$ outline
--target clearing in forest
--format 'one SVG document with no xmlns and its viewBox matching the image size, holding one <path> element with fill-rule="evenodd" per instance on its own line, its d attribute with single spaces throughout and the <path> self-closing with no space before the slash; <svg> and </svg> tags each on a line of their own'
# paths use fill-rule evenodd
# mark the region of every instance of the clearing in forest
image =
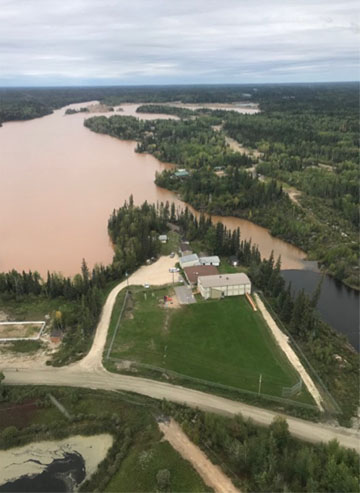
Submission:
<svg viewBox="0 0 360 493">
<path fill-rule="evenodd" d="M 164 306 L 163 300 L 170 288 L 140 290 L 135 288 L 132 292 L 131 311 L 127 310 L 118 330 L 110 356 L 115 359 L 136 363 L 138 371 L 142 371 L 142 365 L 150 365 L 193 378 L 205 380 L 212 383 L 225 385 L 244 390 L 278 397 L 282 396 L 283 387 L 291 387 L 299 381 L 299 376 L 276 343 L 266 323 L 259 312 L 254 312 L 244 296 L 227 298 L 217 301 L 204 301 L 199 299 L 196 304 L 182 306 L 176 310 L 170 310 Z M 302 391 L 291 398 L 299 402 L 314 403 L 303 385 Z"/>
</svg>

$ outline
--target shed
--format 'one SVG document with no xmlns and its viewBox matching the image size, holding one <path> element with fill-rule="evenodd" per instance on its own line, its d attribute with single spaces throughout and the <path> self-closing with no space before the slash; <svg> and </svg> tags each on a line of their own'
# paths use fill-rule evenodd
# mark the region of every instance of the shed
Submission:
<svg viewBox="0 0 360 493">
<path fill-rule="evenodd" d="M 187 177 L 189 176 L 189 172 L 185 169 L 180 169 L 174 173 L 175 176 L 179 178 Z"/>
<path fill-rule="evenodd" d="M 158 237 L 161 243 L 166 243 L 168 240 L 168 236 L 165 234 L 161 235 L 158 236 L 160 237 Z"/>
<path fill-rule="evenodd" d="M 220 264 L 220 258 L 217 256 L 203 256 L 205 257 L 200 257 L 199 260 L 201 265 L 208 265 L 219 266 Z"/>
<path fill-rule="evenodd" d="M 58 344 L 59 343 L 62 341 L 64 335 L 62 331 L 59 329 L 55 329 L 55 328 L 51 330 L 50 338 L 51 342 Z"/>
<path fill-rule="evenodd" d="M 193 266 L 200 265 L 199 259 L 197 254 L 190 254 L 192 255 L 187 255 L 180 258 L 179 261 L 181 268 L 189 267 Z"/>
<path fill-rule="evenodd" d="M 181 256 L 188 256 L 192 254 L 193 252 L 190 247 L 189 242 L 181 242 L 180 246 L 180 250 Z"/>
<path fill-rule="evenodd" d="M 210 266 L 198 265 L 199 266 L 185 267 L 184 270 L 185 276 L 189 284 L 193 286 L 196 286 L 198 281 L 198 277 L 201 276 L 217 275 L 219 273 L 218 269 L 214 266 Z"/>
<path fill-rule="evenodd" d="M 211 298 L 213 299 L 231 296 L 245 295 L 246 293 L 251 294 L 251 281 L 245 273 L 235 273 L 233 274 L 228 274 L 205 276 L 198 276 L 198 287 L 201 294 L 205 299 Z"/>
</svg>

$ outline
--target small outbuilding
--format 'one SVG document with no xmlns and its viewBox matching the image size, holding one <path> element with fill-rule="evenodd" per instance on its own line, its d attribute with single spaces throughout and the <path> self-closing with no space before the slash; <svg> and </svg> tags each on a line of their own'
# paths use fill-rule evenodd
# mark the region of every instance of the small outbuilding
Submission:
<svg viewBox="0 0 360 493">
<path fill-rule="evenodd" d="M 180 250 L 181 256 L 187 256 L 192 254 L 193 252 L 190 247 L 190 246 L 189 242 L 185 241 L 187 242 L 181 242 L 180 245 Z"/>
<path fill-rule="evenodd" d="M 175 176 L 179 178 L 184 178 L 189 176 L 189 172 L 185 169 L 180 169 L 174 173 Z"/>
<path fill-rule="evenodd" d="M 229 257 L 229 261 L 232 266 L 237 266 L 239 262 L 238 263 L 238 258 L 234 255 Z"/>
<path fill-rule="evenodd" d="M 201 265 L 214 266 L 219 266 L 220 264 L 220 258 L 217 256 L 203 256 L 205 257 L 200 257 L 199 260 Z"/>
<path fill-rule="evenodd" d="M 50 339 L 52 343 L 59 344 L 62 340 L 64 335 L 63 332 L 59 329 L 57 329 L 53 328 L 50 334 Z"/>
<path fill-rule="evenodd" d="M 168 239 L 168 236 L 165 234 L 161 235 L 158 236 L 160 237 L 158 237 L 161 243 L 167 243 Z"/>
<path fill-rule="evenodd" d="M 219 273 L 218 269 L 214 266 L 210 266 L 198 265 L 199 266 L 185 267 L 184 270 L 185 276 L 188 282 L 191 286 L 196 286 L 198 281 L 198 277 L 201 276 L 218 275 Z"/>
<path fill-rule="evenodd" d="M 229 296 L 235 296 L 249 294 L 251 293 L 251 281 L 245 273 L 236 273 L 232 274 L 226 274 L 206 276 L 198 276 L 198 287 L 200 292 L 204 299 L 217 299 Z"/>
<path fill-rule="evenodd" d="M 179 261 L 181 268 L 183 269 L 186 267 L 190 267 L 198 265 L 200 265 L 199 258 L 197 254 L 190 254 L 192 255 L 187 255 L 180 258 Z"/>
</svg>

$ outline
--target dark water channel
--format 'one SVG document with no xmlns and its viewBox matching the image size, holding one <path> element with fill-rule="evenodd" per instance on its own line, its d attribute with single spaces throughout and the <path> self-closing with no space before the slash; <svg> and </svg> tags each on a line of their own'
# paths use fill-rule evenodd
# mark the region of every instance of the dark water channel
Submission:
<svg viewBox="0 0 360 493">
<path fill-rule="evenodd" d="M 38 474 L 30 476 L 23 476 L 11 482 L 8 482 L 0 486 L 0 492 L 28 493 L 71 492 L 85 479 L 85 463 L 83 457 L 79 454 L 75 452 L 73 453 L 66 453 L 62 459 L 54 459 L 52 463 L 47 466 L 44 471 Z"/>
<path fill-rule="evenodd" d="M 321 293 L 317 308 L 323 320 L 333 327 L 337 331 L 346 335 L 349 341 L 358 352 L 360 348 L 359 325 L 359 293 L 345 286 L 325 274 L 323 281 Z M 309 294 L 313 293 L 322 277 L 321 273 L 315 272 L 308 270 L 285 270 L 281 272 L 286 281 L 291 281 L 293 289 L 297 292 L 302 289 Z"/>
</svg>

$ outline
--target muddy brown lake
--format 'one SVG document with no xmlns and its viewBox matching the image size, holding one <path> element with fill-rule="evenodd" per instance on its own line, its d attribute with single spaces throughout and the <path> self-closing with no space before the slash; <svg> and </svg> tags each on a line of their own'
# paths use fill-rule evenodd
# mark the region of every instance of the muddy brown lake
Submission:
<svg viewBox="0 0 360 493">
<path fill-rule="evenodd" d="M 139 204 L 146 200 L 150 202 L 174 201 L 179 208 L 185 206 L 173 193 L 158 187 L 154 184 L 155 173 L 171 166 L 160 162 L 152 155 L 135 153 L 136 142 L 122 141 L 108 136 L 95 133 L 84 127 L 83 122 L 90 115 L 82 113 L 64 116 L 66 106 L 45 117 L 23 122 L 9 122 L 0 127 L 0 272 L 12 270 L 36 270 L 45 276 L 47 271 L 59 271 L 66 275 L 73 275 L 80 270 L 81 261 L 84 257 L 91 268 L 96 263 L 108 264 L 112 261 L 113 252 L 107 235 L 107 221 L 114 208 L 118 208 L 133 194 L 135 203 Z M 221 221 L 230 229 L 240 227 L 242 239 L 252 239 L 252 244 L 257 244 L 262 255 L 267 258 L 273 250 L 276 259 L 281 254 L 283 270 L 299 271 L 314 270 L 314 263 L 304 261 L 306 255 L 301 250 L 279 239 L 272 237 L 267 230 L 248 221 L 231 217 L 214 217 L 214 221 Z M 137 104 L 124 104 L 118 114 L 139 116 L 143 119 L 172 118 L 168 115 L 136 114 Z M 351 291 L 348 296 L 350 305 L 351 331 L 359 332 L 356 323 L 357 302 L 353 300 Z M 293 285 L 299 289 L 306 287 L 302 279 L 295 278 Z M 328 320 L 339 330 L 348 334 L 350 329 L 344 329 L 343 322 L 338 324 Z M 342 302 L 337 296 L 338 303 L 332 302 L 337 311 L 342 311 Z M 68 106 L 77 109 L 90 103 L 82 103 Z M 237 111 L 249 112 L 248 108 L 237 107 Z M 335 289 L 335 285 L 332 280 L 328 285 Z"/>
<path fill-rule="evenodd" d="M 0 271 L 31 269 L 39 271 L 43 276 L 47 270 L 60 271 L 67 276 L 77 273 L 84 257 L 90 266 L 96 263 L 109 264 L 113 254 L 107 234 L 107 221 L 113 209 L 119 207 L 133 194 L 135 203 L 175 200 L 177 204 L 182 205 L 172 193 L 158 187 L 154 183 L 155 172 L 170 166 L 160 162 L 151 155 L 135 153 L 135 142 L 123 141 L 104 135 L 96 134 L 83 126 L 83 121 L 90 115 L 82 113 L 64 116 L 64 107 L 47 116 L 29 121 L 5 123 L 0 130 Z M 284 266 L 291 268 L 301 268 L 303 254 L 300 250 L 270 236 L 266 230 L 246 221 L 235 219 L 224 219 L 224 223 L 231 222 L 231 227 L 240 226 L 243 238 L 252 237 L 266 257 L 273 249 L 276 255 L 281 253 Z M 137 104 L 126 104 L 120 114 L 136 115 Z M 169 118 L 165 115 L 141 114 L 141 118 Z"/>
</svg>

